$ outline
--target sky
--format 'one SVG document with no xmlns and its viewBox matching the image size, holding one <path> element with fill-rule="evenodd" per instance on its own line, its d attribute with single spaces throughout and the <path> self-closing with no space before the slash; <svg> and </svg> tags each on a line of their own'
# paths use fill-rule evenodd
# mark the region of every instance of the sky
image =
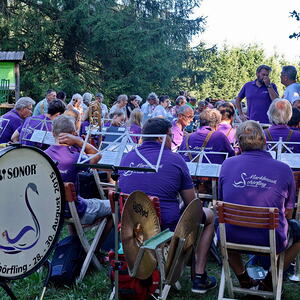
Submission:
<svg viewBox="0 0 300 300">
<path fill-rule="evenodd" d="M 200 40 L 205 42 L 209 46 L 216 44 L 221 47 L 226 43 L 227 45 L 238 46 L 245 44 L 253 44 L 255 43 L 264 48 L 267 56 L 273 55 L 275 52 L 283 55 L 292 62 L 296 61 L 300 63 L 300 39 L 289 39 L 289 35 L 300 30 L 300 23 L 293 18 L 289 17 L 289 12 L 295 10 L 300 12 L 300 0 L 207 0 L 203 0 L 200 8 L 195 10 L 195 15 L 206 16 L 206 27 L 205 31 L 194 39 L 193 44 Z"/>
</svg>

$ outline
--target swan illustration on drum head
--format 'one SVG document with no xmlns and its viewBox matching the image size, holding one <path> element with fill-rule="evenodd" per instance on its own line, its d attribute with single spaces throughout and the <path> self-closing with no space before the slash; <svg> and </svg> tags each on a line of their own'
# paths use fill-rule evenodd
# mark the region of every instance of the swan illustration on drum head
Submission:
<svg viewBox="0 0 300 300">
<path fill-rule="evenodd" d="M 16 236 L 12 237 L 6 229 L 3 233 L 2 231 L 2 235 L 7 241 L 7 245 L 0 245 L 0 250 L 7 254 L 14 254 L 30 249 L 35 246 L 38 241 L 40 237 L 40 225 L 36 216 L 30 204 L 28 197 L 28 191 L 30 190 L 39 195 L 38 190 L 36 184 L 32 183 L 28 183 L 28 184 L 25 190 L 25 204 L 30 214 L 34 224 L 34 226 L 27 225 L 22 228 Z M 34 232 L 34 241 L 27 243 L 21 242 L 21 239 L 29 232 Z"/>
</svg>

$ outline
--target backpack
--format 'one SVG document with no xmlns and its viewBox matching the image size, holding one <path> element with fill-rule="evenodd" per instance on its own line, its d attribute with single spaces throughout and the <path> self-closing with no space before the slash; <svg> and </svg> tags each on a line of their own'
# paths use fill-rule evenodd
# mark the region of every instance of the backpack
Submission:
<svg viewBox="0 0 300 300">
<path fill-rule="evenodd" d="M 79 275 L 81 267 L 83 263 L 84 257 L 85 252 L 80 242 L 79 237 L 75 235 L 72 235 L 65 238 L 58 243 L 55 249 L 51 264 L 52 269 L 49 281 L 57 285 L 70 285 L 75 282 L 75 278 Z"/>
<path fill-rule="evenodd" d="M 159 287 L 160 278 L 159 271 L 156 269 L 148 279 L 142 280 L 130 276 L 128 272 L 127 265 L 124 254 L 119 254 L 118 259 L 120 263 L 119 270 L 119 293 L 120 299 L 125 300 L 147 300 L 149 296 L 155 292 Z M 115 269 L 115 262 L 114 258 L 115 256 L 115 252 L 111 251 L 108 253 L 110 265 L 110 277 L 112 285 L 114 285 L 115 272 L 114 267 Z"/>
</svg>

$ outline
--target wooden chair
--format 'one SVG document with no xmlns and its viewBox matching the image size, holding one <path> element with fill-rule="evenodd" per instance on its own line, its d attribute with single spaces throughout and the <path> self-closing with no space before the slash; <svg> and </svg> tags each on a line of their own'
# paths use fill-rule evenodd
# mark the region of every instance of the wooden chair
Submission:
<svg viewBox="0 0 300 300">
<path fill-rule="evenodd" d="M 86 253 L 86 256 L 81 269 L 80 274 L 77 280 L 78 282 L 82 281 L 91 262 L 93 262 L 94 266 L 99 270 L 101 269 L 101 265 L 99 261 L 95 255 L 94 255 L 97 245 L 98 244 L 107 222 L 107 217 L 100 218 L 96 220 L 93 224 L 82 225 L 79 218 L 75 204 L 77 200 L 77 196 L 75 190 L 74 184 L 70 182 L 64 183 L 65 189 L 66 200 L 68 203 L 71 215 L 71 218 L 66 218 L 66 223 L 71 224 L 75 227 L 76 232 L 84 249 Z M 97 228 L 96 234 L 94 236 L 92 243 L 90 243 L 86 235 L 86 231 L 90 230 L 96 228 Z"/>
<path fill-rule="evenodd" d="M 249 206 L 225 203 L 225 202 L 217 201 L 217 210 L 219 219 L 220 239 L 223 265 L 220 285 L 218 299 L 234 299 L 234 293 L 257 295 L 270 298 L 281 299 L 284 256 L 284 252 L 283 252 L 276 256 L 276 245 L 275 230 L 279 224 L 279 215 L 278 208 L 269 208 Z M 272 292 L 247 289 L 233 286 L 228 259 L 228 250 L 236 250 L 242 252 L 244 251 L 254 253 L 270 255 L 271 264 L 272 284 L 273 290 Z M 225 224 L 229 224 L 238 226 L 269 230 L 269 246 L 261 246 L 235 243 L 227 241 L 225 226 Z M 225 284 L 230 298 L 224 298 Z"/>
</svg>

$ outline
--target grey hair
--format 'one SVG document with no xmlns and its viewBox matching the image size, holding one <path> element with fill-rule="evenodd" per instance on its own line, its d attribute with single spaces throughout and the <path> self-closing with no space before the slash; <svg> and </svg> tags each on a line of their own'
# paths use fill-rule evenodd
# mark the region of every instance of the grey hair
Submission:
<svg viewBox="0 0 300 300">
<path fill-rule="evenodd" d="M 294 66 L 290 65 L 286 66 L 283 66 L 282 68 L 282 72 L 281 74 L 288 77 L 288 79 L 295 81 L 297 76 L 297 70 Z"/>
<path fill-rule="evenodd" d="M 73 117 L 66 115 L 61 115 L 59 116 L 53 120 L 53 124 L 52 131 L 54 136 L 58 136 L 61 133 L 69 133 L 71 134 L 76 131 L 75 126 L 75 121 Z"/>
<path fill-rule="evenodd" d="M 269 66 L 265 65 L 261 65 L 256 69 L 256 73 L 258 73 L 263 69 L 264 69 L 270 72 L 272 71 L 272 68 Z"/>
<path fill-rule="evenodd" d="M 193 111 L 193 110 L 190 106 L 185 104 L 185 105 L 180 106 L 177 112 L 178 116 L 180 114 L 184 115 L 187 111 L 188 109 L 189 111 L 189 109 Z"/>
<path fill-rule="evenodd" d="M 292 116 L 292 107 L 289 101 L 285 99 L 277 98 L 272 101 L 267 113 L 270 123 L 276 125 L 283 124 L 287 124 L 291 118 Z"/>
<path fill-rule="evenodd" d="M 138 102 L 142 102 L 143 99 L 138 95 L 135 95 L 135 100 L 140 101 Z"/>
<path fill-rule="evenodd" d="M 118 96 L 117 99 L 117 103 L 121 103 L 119 102 L 126 100 L 124 101 L 128 101 L 128 96 L 124 94 L 122 94 Z"/>
<path fill-rule="evenodd" d="M 71 99 L 71 100 L 72 105 L 75 99 L 79 99 L 79 100 L 82 104 L 83 98 L 79 93 L 76 93 L 75 95 L 74 93 Z"/>
<path fill-rule="evenodd" d="M 83 99 L 83 103 L 86 103 L 84 104 L 89 105 L 92 99 L 93 95 L 91 93 L 87 92 L 85 93 L 84 93 L 82 97 Z"/>
<path fill-rule="evenodd" d="M 200 122 L 201 126 L 209 126 L 213 128 L 216 128 L 217 126 L 221 121 L 222 117 L 220 112 L 216 109 L 204 109 L 200 114 Z"/>
<path fill-rule="evenodd" d="M 30 105 L 34 106 L 36 102 L 31 98 L 29 97 L 22 97 L 20 98 L 19 98 L 15 104 L 14 108 L 19 111 L 20 110 L 24 108 L 29 107 Z"/>
<path fill-rule="evenodd" d="M 159 100 L 157 94 L 153 92 L 152 92 L 148 95 L 147 100 L 157 100 L 158 101 Z"/>
<path fill-rule="evenodd" d="M 265 146 L 266 142 L 265 135 L 263 130 L 261 126 L 258 122 L 251 120 L 249 120 L 244 122 L 239 125 L 236 131 L 236 138 L 242 151 L 259 150 L 263 150 Z"/>
</svg>

